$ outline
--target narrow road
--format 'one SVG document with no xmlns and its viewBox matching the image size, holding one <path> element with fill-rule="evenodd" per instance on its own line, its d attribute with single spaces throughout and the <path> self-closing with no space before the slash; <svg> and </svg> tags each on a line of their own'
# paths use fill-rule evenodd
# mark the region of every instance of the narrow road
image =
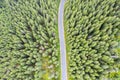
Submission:
<svg viewBox="0 0 120 80">
<path fill-rule="evenodd" d="M 65 0 L 61 0 L 59 8 L 58 19 L 58 25 L 59 33 L 60 47 L 61 63 L 61 80 L 67 80 L 67 65 L 66 52 L 65 40 L 64 31 L 63 19 L 64 15 L 63 17 L 64 12 L 64 8 Z"/>
</svg>

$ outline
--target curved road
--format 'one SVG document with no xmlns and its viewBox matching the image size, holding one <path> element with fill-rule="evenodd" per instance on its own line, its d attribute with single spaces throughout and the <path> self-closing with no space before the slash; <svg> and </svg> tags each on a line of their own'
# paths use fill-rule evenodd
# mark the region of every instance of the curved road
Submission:
<svg viewBox="0 0 120 80">
<path fill-rule="evenodd" d="M 61 80 L 67 80 L 67 66 L 66 53 L 65 39 L 64 36 L 65 38 L 64 33 L 64 29 L 63 20 L 64 8 L 65 0 L 61 0 L 59 8 L 58 19 L 58 23 L 59 35 L 60 45 L 60 49 L 61 63 Z"/>
</svg>

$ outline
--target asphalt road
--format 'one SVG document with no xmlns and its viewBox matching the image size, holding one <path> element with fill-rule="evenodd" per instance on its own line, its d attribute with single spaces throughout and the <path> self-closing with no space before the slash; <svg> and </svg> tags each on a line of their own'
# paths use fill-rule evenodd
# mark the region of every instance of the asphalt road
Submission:
<svg viewBox="0 0 120 80">
<path fill-rule="evenodd" d="M 64 33 L 64 29 L 63 20 L 64 8 L 65 0 L 61 0 L 59 8 L 58 19 L 58 25 L 59 33 L 60 47 L 61 63 L 61 80 L 67 80 L 67 66 L 66 53 L 65 39 L 64 36 L 65 38 Z"/>
</svg>

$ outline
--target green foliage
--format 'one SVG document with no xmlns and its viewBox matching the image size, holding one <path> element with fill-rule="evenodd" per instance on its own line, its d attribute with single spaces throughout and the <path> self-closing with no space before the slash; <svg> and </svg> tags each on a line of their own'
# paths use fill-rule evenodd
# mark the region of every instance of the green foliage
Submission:
<svg viewBox="0 0 120 80">
<path fill-rule="evenodd" d="M 58 28 L 57 17 L 59 0 L 7 0 L 6 7 L 2 8 L 0 8 L 0 80 L 59 80 L 60 78 L 60 70 L 58 70 L 60 66 L 59 56 L 60 54 L 59 47 L 58 32 Z"/>
<path fill-rule="evenodd" d="M 120 72 L 111 72 L 109 76 L 107 77 L 114 78 L 120 78 Z"/>
<path fill-rule="evenodd" d="M 110 71 L 119 67 L 115 66 L 118 62 L 120 57 L 118 53 L 120 52 L 115 50 L 116 49 L 118 45 L 118 40 L 115 38 L 120 36 L 120 0 L 67 0 L 65 5 L 64 20 L 65 31 L 67 47 L 68 59 L 68 67 L 69 79 L 72 80 L 101 80 L 105 79 L 109 72 Z M 118 56 L 117 58 L 113 58 L 113 56 Z"/>
<path fill-rule="evenodd" d="M 2 8 L 6 6 L 6 0 L 0 0 L 0 8 Z"/>
</svg>

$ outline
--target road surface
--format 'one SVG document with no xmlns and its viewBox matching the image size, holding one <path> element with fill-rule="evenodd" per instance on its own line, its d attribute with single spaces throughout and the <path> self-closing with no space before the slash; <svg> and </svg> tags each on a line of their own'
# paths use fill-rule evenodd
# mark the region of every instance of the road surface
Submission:
<svg viewBox="0 0 120 80">
<path fill-rule="evenodd" d="M 65 0 L 61 0 L 59 8 L 58 19 L 58 25 L 59 33 L 60 47 L 61 63 L 61 80 L 67 80 L 67 65 L 66 52 L 65 40 L 64 36 L 65 38 L 64 33 L 64 29 L 63 20 L 64 8 Z"/>
</svg>

